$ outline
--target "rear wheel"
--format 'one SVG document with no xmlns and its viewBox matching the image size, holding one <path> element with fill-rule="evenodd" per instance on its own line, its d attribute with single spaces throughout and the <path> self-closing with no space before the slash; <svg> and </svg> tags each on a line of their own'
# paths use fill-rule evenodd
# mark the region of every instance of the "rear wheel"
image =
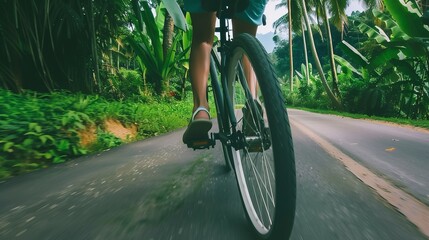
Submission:
<svg viewBox="0 0 429 240">
<path fill-rule="evenodd" d="M 224 104 L 222 100 L 221 94 L 222 94 L 218 80 L 217 81 L 218 77 L 216 69 L 217 69 L 213 55 L 210 64 L 210 72 L 211 78 L 215 78 L 211 80 L 212 85 L 213 95 L 216 109 L 219 131 L 220 134 L 229 135 L 229 128 L 227 128 L 228 124 L 228 120 L 226 119 L 226 115 L 224 109 Z M 222 142 L 222 149 L 224 157 L 225 163 L 225 169 L 228 173 L 232 168 L 232 150 L 230 145 L 229 147 L 226 143 Z"/>
<path fill-rule="evenodd" d="M 232 153 L 237 180 L 245 210 L 249 219 L 258 235 L 263 239 L 288 239 L 292 229 L 295 212 L 296 184 L 294 154 L 290 128 L 287 114 L 277 79 L 267 55 L 261 44 L 252 36 L 248 34 L 242 34 L 232 42 L 229 55 L 227 59 L 227 77 L 229 94 L 232 101 L 237 122 L 237 132 L 238 144 Z M 243 62 L 247 57 L 254 71 L 254 77 L 257 81 L 257 95 L 252 97 L 243 69 Z"/>
<path fill-rule="evenodd" d="M 231 171 L 232 167 L 232 158 L 233 160 L 232 153 L 232 148 L 225 143 L 221 142 L 225 163 L 225 169 L 227 172 Z M 226 128 L 225 120 L 226 120 L 223 112 L 219 111 L 217 113 L 218 126 L 219 128 L 219 133 L 222 134 L 229 135 L 229 128 Z M 216 109 L 220 109 L 218 105 L 219 103 L 216 98 L 216 95 L 214 95 L 216 105 Z"/>
</svg>

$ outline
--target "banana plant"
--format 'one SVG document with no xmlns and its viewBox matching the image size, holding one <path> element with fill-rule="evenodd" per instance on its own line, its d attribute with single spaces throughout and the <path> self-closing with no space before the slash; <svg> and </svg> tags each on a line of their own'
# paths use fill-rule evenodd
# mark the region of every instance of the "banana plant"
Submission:
<svg viewBox="0 0 429 240">
<path fill-rule="evenodd" d="M 429 119 L 429 113 L 429 28 L 420 21 L 415 20 L 422 15 L 417 6 L 411 1 L 393 0 L 395 1 L 385 0 L 386 6 L 392 16 L 377 10 L 372 11 L 374 17 L 384 23 L 385 30 L 379 27 L 373 28 L 361 22 L 358 27 L 360 31 L 377 43 L 376 47 L 370 54 L 368 59 L 363 56 L 359 51 L 345 41 L 342 42 L 341 47 L 354 63 L 367 70 L 369 74 L 376 83 L 376 87 L 398 92 L 393 95 L 397 96 L 396 102 L 399 106 L 400 114 L 412 118 L 420 118 Z M 411 27 L 409 19 L 414 19 L 414 21 Z M 410 30 L 410 28 L 418 29 L 418 31 Z M 341 62 L 338 56 L 336 61 Z M 348 65 L 344 61 L 343 66 Z"/>
<path fill-rule="evenodd" d="M 133 0 L 133 7 L 136 17 L 132 19 L 136 28 L 133 35 L 126 38 L 136 53 L 139 64 L 145 70 L 147 79 L 153 86 L 156 93 L 162 96 L 165 96 L 169 89 L 169 82 L 177 67 L 177 63 L 181 62 L 189 49 L 182 49 L 178 53 L 179 43 L 184 33 L 180 30 L 175 36 L 171 47 L 164 57 L 162 43 L 162 34 L 161 29 L 158 25 L 163 13 L 162 8 L 168 6 L 171 8 L 170 4 L 166 4 L 165 6 L 162 4 L 156 8 L 156 15 L 155 17 L 147 1 L 143 1 Z M 180 18 L 177 13 L 170 13 L 173 18 L 180 28 L 186 29 L 186 21 L 181 21 L 185 18 Z M 182 19 L 182 20 L 176 20 L 176 18 Z"/>
</svg>

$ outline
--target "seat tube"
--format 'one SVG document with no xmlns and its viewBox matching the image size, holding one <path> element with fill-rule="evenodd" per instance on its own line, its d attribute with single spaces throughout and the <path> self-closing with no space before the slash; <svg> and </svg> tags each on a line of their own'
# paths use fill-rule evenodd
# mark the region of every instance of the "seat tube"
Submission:
<svg viewBox="0 0 429 240">
<path fill-rule="evenodd" d="M 215 61 L 213 56 L 210 56 L 210 69 L 211 83 L 214 94 L 217 107 L 217 112 L 224 116 L 226 115 L 224 107 L 224 104 L 222 92 L 220 88 L 220 87 L 217 74 Z"/>
<path fill-rule="evenodd" d="M 226 111 L 228 111 L 229 118 L 232 128 L 233 133 L 235 133 L 237 122 L 234 112 L 234 108 L 232 103 L 228 89 L 228 85 L 226 77 L 227 73 L 226 68 L 227 48 L 227 40 L 228 42 L 227 35 L 229 30 L 227 26 L 227 20 L 222 12 L 219 15 L 220 32 L 221 54 L 221 66 L 220 70 L 221 74 L 221 80 L 223 91 L 224 101 L 226 104 Z M 224 1 L 222 1 L 221 11 L 226 11 L 225 10 Z"/>
</svg>

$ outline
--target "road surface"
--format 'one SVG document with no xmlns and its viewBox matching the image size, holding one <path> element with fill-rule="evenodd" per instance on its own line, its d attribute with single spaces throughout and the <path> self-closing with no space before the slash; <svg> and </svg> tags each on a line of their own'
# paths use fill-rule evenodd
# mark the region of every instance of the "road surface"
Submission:
<svg viewBox="0 0 429 240">
<path fill-rule="evenodd" d="M 188 149 L 180 142 L 184 129 L 172 133 L 126 145 L 95 155 L 89 156 L 8 180 L 0 183 L 0 239 L 138 239 L 151 240 L 190 239 L 237 240 L 254 238 L 244 214 L 233 173 L 225 173 L 223 166 L 223 155 L 219 146 L 212 150 L 194 151 Z M 296 217 L 291 239 L 428 239 L 423 233 L 402 214 L 346 169 L 339 161 L 328 154 L 299 128 L 293 127 L 297 172 L 297 206 Z M 290 110 L 290 118 L 318 134 L 378 174 L 416 196 L 423 202 L 427 202 L 427 164 L 428 134 L 412 130 L 370 122 Z"/>
</svg>

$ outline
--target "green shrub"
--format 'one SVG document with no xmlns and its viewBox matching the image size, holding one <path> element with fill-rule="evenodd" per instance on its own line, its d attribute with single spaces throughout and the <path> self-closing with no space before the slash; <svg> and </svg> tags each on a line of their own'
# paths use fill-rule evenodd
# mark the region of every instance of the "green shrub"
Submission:
<svg viewBox="0 0 429 240">
<path fill-rule="evenodd" d="M 125 124 L 134 124 L 138 127 L 139 139 L 164 133 L 180 127 L 186 126 L 192 105 L 190 100 L 179 102 L 174 101 L 145 104 L 129 100 L 123 101 L 109 101 L 102 97 L 79 94 L 72 94 L 65 92 L 57 92 L 50 94 L 41 94 L 33 92 L 26 92 L 22 94 L 14 94 L 0 88 L 0 178 L 7 177 L 68 160 L 87 153 L 113 147 L 122 144 L 121 140 L 101 130 L 97 131 L 97 143 L 89 149 L 85 149 L 80 145 L 79 132 L 85 130 L 88 125 L 102 125 L 104 120 L 108 118 L 116 119 Z"/>
<path fill-rule="evenodd" d="M 95 151 L 97 150 L 104 149 L 109 149 L 118 146 L 122 144 L 122 140 L 112 134 L 108 132 L 106 132 L 98 128 L 97 131 L 97 139 L 96 141 L 90 148 Z"/>
</svg>

